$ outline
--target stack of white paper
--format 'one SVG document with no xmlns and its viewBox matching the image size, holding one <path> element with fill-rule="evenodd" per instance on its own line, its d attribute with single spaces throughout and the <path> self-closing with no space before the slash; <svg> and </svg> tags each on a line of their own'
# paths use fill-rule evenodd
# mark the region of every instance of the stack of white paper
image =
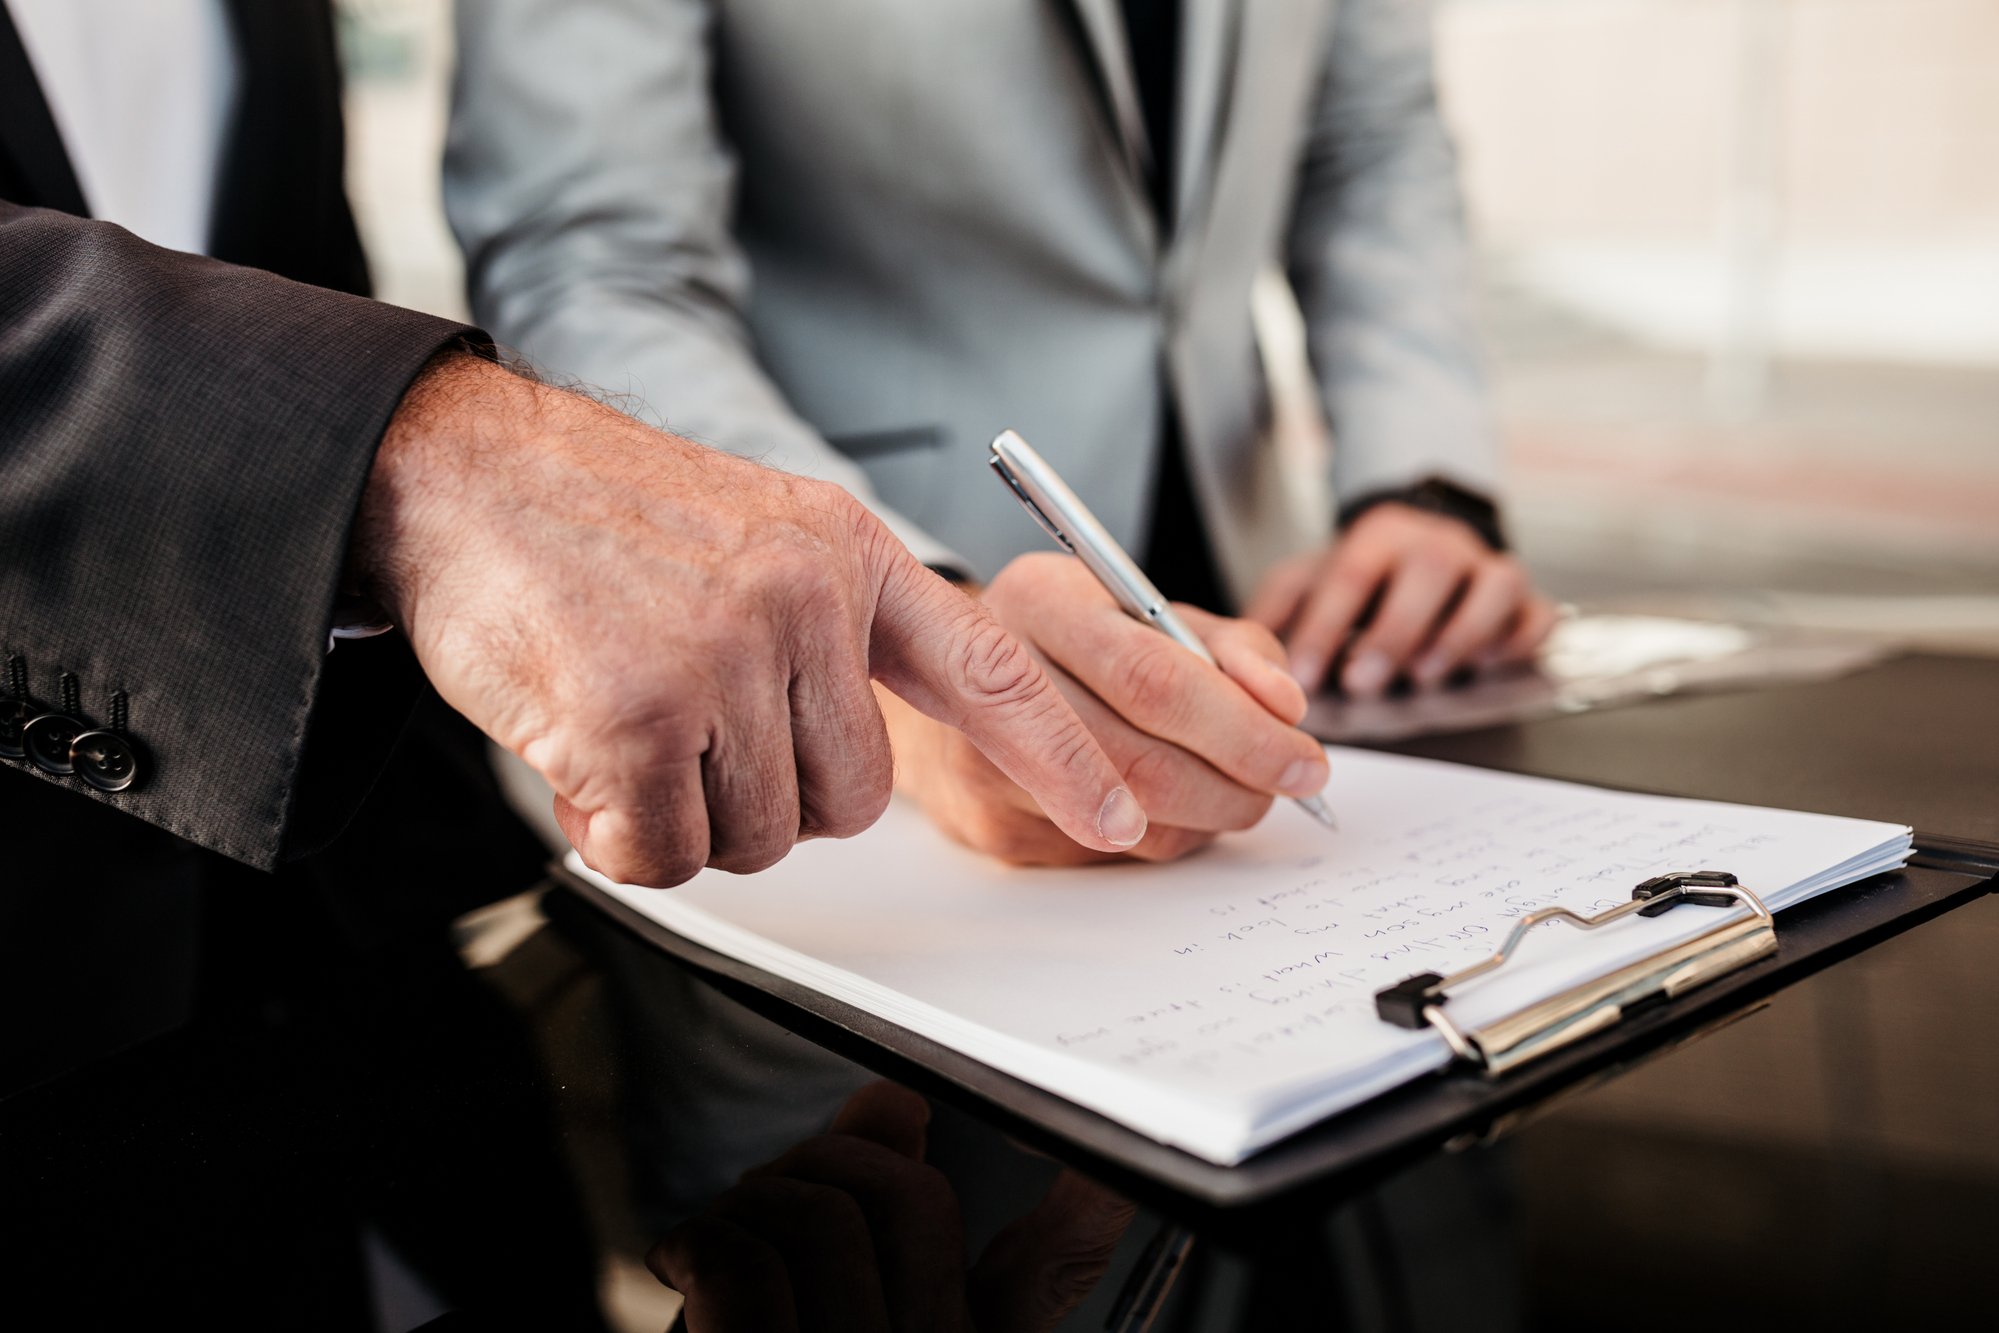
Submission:
<svg viewBox="0 0 1999 1333">
<path fill-rule="evenodd" d="M 1176 864 L 1013 869 L 950 843 L 900 800 L 861 837 L 802 845 L 777 867 L 746 878 L 710 871 L 672 892 L 618 886 L 570 865 L 643 913 L 692 940 L 833 996 L 1209 1160 L 1230 1164 L 1311 1123 L 1448 1062 L 1440 1036 L 1388 1026 L 1373 1013 L 1373 993 L 1417 971 L 1447 973 L 1492 953 L 1516 918 L 1550 904 L 1589 914 L 1628 899 L 1633 885 L 1658 873 L 1701 868 L 1732 871 L 1774 910 L 1905 863 L 1911 831 L 1902 826 L 1788 811 L 1625 793 L 1364 751 L 1332 749 L 1328 799 L 1342 826 L 1331 833 L 1284 802 L 1257 828 Z M 1530 935 L 1516 961 L 1452 997 L 1453 1015 L 1471 1027 L 1707 929 L 1731 909 L 1688 907 L 1583 933 L 1552 923 Z"/>
</svg>

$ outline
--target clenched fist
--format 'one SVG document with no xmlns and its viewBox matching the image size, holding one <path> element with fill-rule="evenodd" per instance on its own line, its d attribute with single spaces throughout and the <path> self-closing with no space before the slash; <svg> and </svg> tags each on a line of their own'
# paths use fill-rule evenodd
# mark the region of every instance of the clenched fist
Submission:
<svg viewBox="0 0 1999 1333">
<path fill-rule="evenodd" d="M 984 608 L 923 567 L 846 492 L 698 446 L 570 393 L 542 386 L 465 353 L 438 360 L 412 388 L 386 434 L 358 517 L 351 562 L 356 579 L 392 614 L 443 699 L 552 783 L 559 823 L 591 866 L 618 880 L 667 887 L 709 865 L 746 872 L 773 864 L 801 837 L 850 835 L 871 824 L 890 797 L 892 756 L 870 678 L 926 716 L 962 734 L 1036 801 L 1068 839 L 1102 853 L 1132 847 L 1145 835 L 1146 815 L 1097 743 L 1035 660 Z"/>
</svg>

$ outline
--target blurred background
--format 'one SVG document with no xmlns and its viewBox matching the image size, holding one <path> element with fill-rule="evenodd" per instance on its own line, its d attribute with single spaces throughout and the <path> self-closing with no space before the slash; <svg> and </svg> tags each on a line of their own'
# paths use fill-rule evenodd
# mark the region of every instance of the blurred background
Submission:
<svg viewBox="0 0 1999 1333">
<path fill-rule="evenodd" d="M 1999 4 L 1991 0 L 1439 0 L 1437 14 L 1442 89 L 1456 130 L 1480 257 L 1480 299 L 1495 397 L 1510 449 L 1509 515 L 1522 552 L 1553 592 L 1596 603 L 1888 632 L 1922 642 L 1999 652 L 1999 357 Z M 463 312 L 457 257 L 441 217 L 436 176 L 450 72 L 449 0 L 341 0 L 350 72 L 350 178 L 383 296 L 442 314 Z"/>
<path fill-rule="evenodd" d="M 1479 297 L 1496 403 L 1510 448 L 1509 514 L 1516 542 L 1546 588 L 1589 605 L 1864 631 L 1923 646 L 1999 654 L 1999 170 L 1999 0 L 1442 0 L 1437 6 L 1442 90 L 1457 132 L 1479 251 Z M 1843 1256 L 1907 1265 L 1913 1294 L 1926 1265 L 1957 1261 L 1944 1237 L 1987 1235 L 1999 1198 L 1999 1088 L 1927 1096 L 1960 1076 L 1951 1052 L 1964 1016 L 1999 1013 L 1999 916 L 1990 900 L 1821 976 L 1735 1028 L 1562 1109 L 1563 1137 L 1519 1140 L 1530 1164 L 1543 1143 L 1568 1156 L 1570 1170 L 1532 1169 L 1526 1248 L 1550 1328 L 1586 1315 L 1598 1293 L 1565 1281 L 1565 1234 L 1583 1217 L 1596 1235 L 1649 1244 L 1662 1199 L 1713 1189 L 1718 1241 L 1757 1241 L 1789 1228 L 1841 1242 L 1771 1255 L 1777 1271 L 1808 1271 L 1836 1304 Z M 441 217 L 436 179 L 450 69 L 448 0 L 343 0 L 352 189 L 383 297 L 441 313 L 463 313 L 457 258 Z M 606 1228 L 607 1290 L 635 1327 L 658 1327 L 658 1289 L 635 1265 L 619 1207 L 609 1095 L 602 1125 L 569 1127 Z M 558 986 L 562 965 L 516 955 L 509 987 L 538 1015 L 554 1066 L 579 1079 L 600 1067 L 572 1043 L 601 1028 L 590 989 Z M 1922 1233 L 1883 1238 L 1869 1211 L 1885 1199 L 1921 1200 Z M 1740 1154 L 1727 1178 L 1684 1178 L 1719 1143 Z M 1632 1325 L 1668 1327 L 1699 1312 L 1664 1303 Z M 1294 418 L 1301 452 L 1320 447 L 1308 414 Z M 486 934 L 479 948 L 501 958 L 507 938 Z"/>
</svg>

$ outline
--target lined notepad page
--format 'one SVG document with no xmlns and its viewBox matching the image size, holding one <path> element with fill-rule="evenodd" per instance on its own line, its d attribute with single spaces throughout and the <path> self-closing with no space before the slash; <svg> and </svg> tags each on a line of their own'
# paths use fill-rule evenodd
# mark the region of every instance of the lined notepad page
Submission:
<svg viewBox="0 0 1999 1333">
<path fill-rule="evenodd" d="M 1448 973 L 1491 953 L 1517 917 L 1556 903 L 1587 914 L 1626 900 L 1636 882 L 1670 870 L 1731 870 L 1775 910 L 1901 864 L 1909 857 L 1909 828 L 1846 818 L 1628 793 L 1335 747 L 1327 798 L 1342 823 L 1335 834 L 1281 801 L 1261 825 L 1174 865 L 1123 864 L 1072 869 L 1010 868 L 949 842 L 900 799 L 869 832 L 850 840 L 805 843 L 773 869 L 742 877 L 709 871 L 671 892 L 622 887 L 570 865 L 645 915 L 701 944 L 834 996 L 1210 1161 L 1231 1164 L 1291 1132 L 1449 1062 L 1442 1038 L 1389 1026 L 1374 1015 L 1374 991 L 1417 972 Z M 1702 931 L 1733 909 L 1688 906 L 1585 933 L 1551 922 L 1530 936 L 1517 960 L 1450 1001 L 1461 1023 L 1472 1026 Z"/>
</svg>

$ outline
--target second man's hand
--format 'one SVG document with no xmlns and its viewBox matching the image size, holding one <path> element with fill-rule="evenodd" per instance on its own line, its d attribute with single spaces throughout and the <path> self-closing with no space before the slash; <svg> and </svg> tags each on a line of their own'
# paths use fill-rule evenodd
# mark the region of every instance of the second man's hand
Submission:
<svg viewBox="0 0 1999 1333">
<path fill-rule="evenodd" d="M 1457 672 L 1492 668 L 1530 659 L 1556 620 L 1553 606 L 1534 590 L 1522 566 L 1509 555 L 1493 550 L 1464 522 L 1397 503 L 1381 503 L 1366 511 L 1336 542 L 1281 563 L 1268 573 L 1244 614 L 1283 638 L 1294 677 L 1309 693 L 1336 684 L 1353 698 L 1375 698 L 1403 679 L 1419 689 L 1436 688 Z"/>
<path fill-rule="evenodd" d="M 1151 818 L 1150 830 L 1130 854 L 1151 861 L 1172 859 L 1260 820 L 1276 796 L 1309 796 L 1321 790 L 1330 775 L 1322 747 L 1295 727 L 1306 710 L 1306 697 L 1286 672 L 1280 644 L 1265 629 L 1182 606 L 1176 608 L 1214 653 L 1221 673 L 1149 626 L 1127 616 L 1077 559 L 1064 554 L 1039 553 L 1013 560 L 983 593 L 999 622 L 1024 640 L 1082 717 Z M 898 782 L 947 833 L 970 846 L 1017 863 L 1064 864 L 1106 859 L 1116 854 L 1070 839 L 1037 800 L 952 732 L 885 698 L 898 768 Z"/>
<path fill-rule="evenodd" d="M 891 795 L 891 748 L 869 679 L 972 746 L 1029 793 L 1072 845 L 1106 855 L 1138 843 L 1146 831 L 1145 809 L 1047 674 L 986 609 L 920 565 L 862 505 L 837 487 L 777 472 L 647 427 L 615 411 L 463 353 L 439 358 L 411 389 L 385 435 L 358 517 L 350 564 L 356 581 L 388 609 L 443 698 L 552 783 L 561 827 L 591 866 L 614 879 L 660 887 L 682 882 L 705 865 L 746 872 L 774 864 L 801 836 L 854 834 L 876 820 Z"/>
</svg>

